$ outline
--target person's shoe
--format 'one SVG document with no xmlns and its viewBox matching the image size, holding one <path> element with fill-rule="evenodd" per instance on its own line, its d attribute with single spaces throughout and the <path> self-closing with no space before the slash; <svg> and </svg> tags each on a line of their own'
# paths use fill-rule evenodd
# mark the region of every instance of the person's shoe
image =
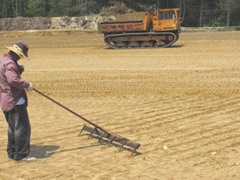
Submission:
<svg viewBox="0 0 240 180">
<path fill-rule="evenodd" d="M 18 160 L 18 162 L 33 162 L 37 160 L 35 157 L 32 157 L 28 156 L 22 159 Z"/>
</svg>

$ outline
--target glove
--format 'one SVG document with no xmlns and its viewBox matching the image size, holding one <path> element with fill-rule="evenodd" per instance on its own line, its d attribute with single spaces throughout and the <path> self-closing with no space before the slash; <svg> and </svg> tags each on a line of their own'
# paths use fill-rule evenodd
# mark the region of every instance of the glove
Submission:
<svg viewBox="0 0 240 180">
<path fill-rule="evenodd" d="M 33 87 L 32 83 L 29 83 L 29 85 L 27 89 L 27 91 L 29 91 L 33 90 L 34 87 Z"/>
</svg>

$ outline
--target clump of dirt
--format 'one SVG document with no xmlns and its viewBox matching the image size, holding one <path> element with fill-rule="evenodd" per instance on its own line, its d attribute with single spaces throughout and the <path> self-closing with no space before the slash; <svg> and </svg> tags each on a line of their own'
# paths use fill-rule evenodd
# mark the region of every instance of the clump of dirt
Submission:
<svg viewBox="0 0 240 180">
<path fill-rule="evenodd" d="M 21 17 L 17 17 L 15 18 L 1 18 L 0 21 L 0 31 L 8 31 L 25 30 L 36 30 L 49 29 L 51 26 L 51 18 L 36 17 L 28 18 Z"/>
<path fill-rule="evenodd" d="M 146 13 L 144 12 L 131 12 L 129 13 L 124 14 L 120 15 L 117 15 L 116 17 L 116 21 L 139 21 L 143 20 L 144 17 Z"/>
<path fill-rule="evenodd" d="M 133 21 L 142 20 L 144 16 L 144 12 L 136 12 L 128 7 L 123 3 L 117 3 L 112 6 L 103 8 L 99 14 L 95 15 L 86 16 L 72 17 L 35 17 L 27 18 L 23 17 L 11 18 L 0 18 L 0 31 L 13 31 L 32 30 L 36 30 L 59 29 L 86 29 L 97 30 L 97 24 L 101 22 L 118 21 Z"/>
<path fill-rule="evenodd" d="M 43 18 L 39 17 L 27 18 L 20 17 L 14 18 L 0 18 L 0 31 L 12 31 L 33 30 L 38 30 L 57 29 L 87 29 L 96 30 L 97 28 L 97 24 L 101 22 L 110 21 L 114 21 L 116 18 L 113 16 L 106 16 L 106 17 L 98 15 L 90 15 L 92 16 L 71 17 L 63 17 Z"/>
<path fill-rule="evenodd" d="M 57 17 L 51 18 L 51 24 L 50 29 L 87 29 L 96 30 L 97 28 L 97 24 L 104 21 L 111 21 L 115 20 L 115 18 L 114 16 L 102 17 L 104 16 L 94 15 L 90 15 L 92 16 L 72 17 Z"/>
<path fill-rule="evenodd" d="M 115 21 L 138 21 L 142 20 L 145 15 L 145 12 L 137 12 L 132 9 L 128 8 L 124 3 L 115 3 L 114 5 L 109 7 L 103 8 L 100 14 L 102 16 L 113 16 L 115 17 Z M 111 21 L 111 18 L 110 20 L 107 21 Z"/>
<path fill-rule="evenodd" d="M 117 16 L 123 14 L 134 12 L 135 11 L 131 9 L 126 6 L 126 4 L 122 3 L 115 3 L 115 4 L 109 7 L 105 7 L 101 10 L 100 15 L 105 16 Z"/>
</svg>

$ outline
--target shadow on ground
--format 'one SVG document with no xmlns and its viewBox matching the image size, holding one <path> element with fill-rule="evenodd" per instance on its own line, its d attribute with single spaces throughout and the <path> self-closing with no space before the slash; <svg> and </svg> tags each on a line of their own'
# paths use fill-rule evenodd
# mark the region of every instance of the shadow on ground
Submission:
<svg viewBox="0 0 240 180">
<path fill-rule="evenodd" d="M 32 156 L 37 157 L 35 158 L 42 159 L 47 158 L 53 155 L 54 153 L 55 155 L 55 151 L 59 149 L 60 146 L 46 145 L 32 145 L 31 148 L 31 152 Z"/>
</svg>

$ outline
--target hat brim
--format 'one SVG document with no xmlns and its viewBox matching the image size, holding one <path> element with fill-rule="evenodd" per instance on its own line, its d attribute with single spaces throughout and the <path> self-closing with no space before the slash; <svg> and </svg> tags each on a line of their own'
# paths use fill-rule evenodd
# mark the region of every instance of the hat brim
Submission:
<svg viewBox="0 0 240 180">
<path fill-rule="evenodd" d="M 25 53 L 23 53 L 13 46 L 9 47 L 9 46 L 4 45 L 6 48 L 15 53 L 21 58 L 29 58 L 23 54 Z"/>
</svg>

